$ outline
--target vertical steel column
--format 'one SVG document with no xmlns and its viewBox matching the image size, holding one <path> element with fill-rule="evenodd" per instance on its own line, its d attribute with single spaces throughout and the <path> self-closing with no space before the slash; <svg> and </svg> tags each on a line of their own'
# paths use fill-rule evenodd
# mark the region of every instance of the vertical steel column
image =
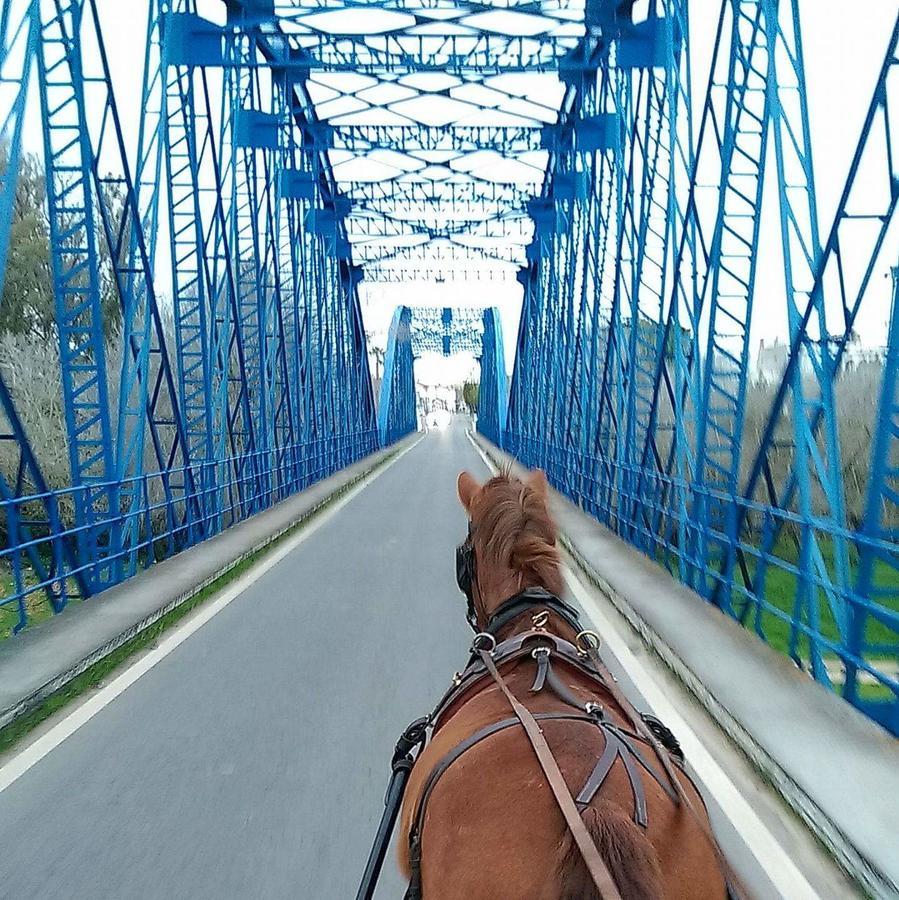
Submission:
<svg viewBox="0 0 899 900">
<path fill-rule="evenodd" d="M 78 488 L 76 499 L 79 557 L 94 562 L 88 579 L 94 591 L 116 580 L 120 548 L 119 531 L 108 524 L 119 512 L 119 486 L 117 482 L 107 374 L 100 279 L 101 264 L 95 227 L 98 217 L 93 189 L 93 161 L 85 100 L 80 38 L 85 0 L 61 0 L 56 5 L 43 7 L 38 62 L 54 294 L 70 465 L 73 484 Z"/>
</svg>

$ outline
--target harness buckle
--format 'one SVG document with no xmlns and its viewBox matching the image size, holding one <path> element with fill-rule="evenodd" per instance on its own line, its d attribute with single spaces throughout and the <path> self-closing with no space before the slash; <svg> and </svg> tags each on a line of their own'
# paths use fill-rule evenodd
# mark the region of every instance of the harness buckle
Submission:
<svg viewBox="0 0 899 900">
<path fill-rule="evenodd" d="M 491 634 L 487 632 L 479 632 L 474 636 L 471 647 L 471 652 L 486 651 L 491 656 L 495 650 L 497 645 L 496 638 Z"/>
<path fill-rule="evenodd" d="M 596 632 L 589 630 L 583 630 L 576 635 L 575 642 L 578 653 L 581 657 L 587 657 L 592 652 L 597 652 L 601 645 L 601 640 Z"/>
<path fill-rule="evenodd" d="M 543 609 L 532 615 L 532 622 L 535 629 L 544 629 L 548 621 L 550 611 Z"/>
</svg>

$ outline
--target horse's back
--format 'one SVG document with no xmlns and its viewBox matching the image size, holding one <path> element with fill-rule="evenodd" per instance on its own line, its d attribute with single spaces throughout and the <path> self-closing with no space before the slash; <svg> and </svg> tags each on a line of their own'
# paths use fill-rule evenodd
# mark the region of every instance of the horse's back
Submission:
<svg viewBox="0 0 899 900">
<path fill-rule="evenodd" d="M 598 896 L 589 879 L 582 881 L 579 854 L 572 857 L 570 834 L 523 729 L 513 725 L 483 739 L 456 758 L 435 783 L 425 807 L 421 840 L 423 898 L 435 900 L 582 900 L 565 886 L 586 883 L 595 893 L 583 893 L 583 900 Z M 714 853 L 689 809 L 675 804 L 656 779 L 637 766 L 646 802 L 646 827 L 633 824 L 635 798 L 625 766 L 616 761 L 584 815 L 587 822 L 595 821 L 601 851 L 619 883 L 624 900 L 648 899 L 653 894 L 621 884 L 621 867 L 653 868 L 661 877 L 665 900 L 724 898 L 727 890 Z M 408 874 L 406 843 L 427 777 L 443 758 L 482 727 L 510 717 L 507 701 L 492 684 L 468 699 L 436 733 L 414 768 L 403 810 L 400 857 L 403 870 Z M 540 724 L 572 794 L 577 796 L 602 754 L 606 738 L 602 729 L 587 721 L 543 720 Z M 574 712 L 547 693 L 529 694 L 530 678 L 526 667 L 518 666 L 506 676 L 515 694 L 526 701 L 531 712 Z M 576 692 L 595 696 L 595 689 L 573 673 L 565 679 Z M 703 811 L 701 797 L 686 777 L 681 778 L 697 811 Z M 642 757 L 662 771 L 651 749 L 640 743 Z M 646 840 L 653 858 L 640 856 Z M 657 884 L 644 871 L 646 884 Z M 632 859 L 608 858 L 625 855 Z"/>
</svg>

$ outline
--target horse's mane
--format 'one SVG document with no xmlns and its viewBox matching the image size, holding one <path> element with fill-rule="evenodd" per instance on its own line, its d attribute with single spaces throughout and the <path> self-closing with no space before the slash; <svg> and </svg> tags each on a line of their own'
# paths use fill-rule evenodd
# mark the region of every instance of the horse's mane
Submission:
<svg viewBox="0 0 899 900">
<path fill-rule="evenodd" d="M 563 589 L 559 552 L 556 544 L 557 528 L 548 511 L 545 499 L 540 492 L 529 484 L 514 477 L 509 469 L 504 469 L 501 473 L 488 481 L 481 492 L 480 504 L 483 510 L 477 529 L 487 536 L 482 546 L 483 557 L 480 564 L 512 569 L 522 575 L 522 587 L 541 586 L 559 596 Z"/>
</svg>

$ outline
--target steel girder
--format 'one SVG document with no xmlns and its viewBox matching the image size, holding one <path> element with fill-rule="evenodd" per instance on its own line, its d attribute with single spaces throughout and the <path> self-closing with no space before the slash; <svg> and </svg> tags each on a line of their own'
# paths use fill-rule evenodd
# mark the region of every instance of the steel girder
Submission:
<svg viewBox="0 0 899 900">
<path fill-rule="evenodd" d="M 669 0 L 638 27 L 623 25 L 592 74 L 581 72 L 570 80 L 576 97 L 561 125 L 575 133 L 570 147 L 555 150 L 541 200 L 529 206 L 537 228 L 522 281 L 524 298 L 507 422 L 499 442 L 529 464 L 546 467 L 551 480 L 624 537 L 785 652 L 813 675 L 897 731 L 899 683 L 883 660 L 899 649 L 895 568 L 895 352 L 887 352 L 862 529 L 854 534 L 847 521 L 838 425 L 837 378 L 877 261 L 899 258 L 888 238 L 896 204 L 895 125 L 889 110 L 898 50 L 894 33 L 828 242 L 820 238 L 798 3 L 724 0 L 698 130 L 694 125 L 686 3 Z M 763 187 L 767 179 L 776 184 L 783 251 L 783 306 L 791 342 L 785 371 L 758 435 L 747 438 L 746 412 Z M 862 158 L 879 167 L 881 193 L 865 196 L 859 172 Z M 837 661 L 847 675 L 833 679 Z"/>
<path fill-rule="evenodd" d="M 500 317 L 497 308 L 489 308 L 482 312 L 482 324 L 483 332 L 480 356 L 481 371 L 478 396 L 477 429 L 497 444 L 501 444 L 501 435 L 506 423 L 508 400 L 508 389 L 505 358 Z"/>
<path fill-rule="evenodd" d="M 483 337 L 482 310 L 471 308 L 410 307 L 411 342 L 413 358 L 417 358 L 427 352 L 436 353 L 448 356 L 458 353 L 468 353 L 480 357 Z"/>
<path fill-rule="evenodd" d="M 515 273 L 500 269 L 479 269 L 468 266 L 460 268 L 451 268 L 435 265 L 429 261 L 425 266 L 419 265 L 392 266 L 386 267 L 375 266 L 366 270 L 366 281 L 370 283 L 395 284 L 407 284 L 411 282 L 442 283 L 469 283 L 474 284 L 515 282 Z"/>
<path fill-rule="evenodd" d="M 558 110 L 565 88 L 556 73 L 583 69 L 601 44 L 607 20 L 614 19 L 614 0 L 495 4 L 455 0 L 422 6 L 403 2 L 376 3 L 340 0 L 325 7 L 288 2 L 239 3 L 245 26 L 263 35 L 306 106 L 314 107 L 315 115 L 301 127 L 301 144 L 310 157 L 314 177 L 327 170 L 329 185 L 340 193 L 335 214 L 352 243 L 341 242 L 337 254 L 363 268 L 370 280 L 398 280 L 411 270 L 387 271 L 381 261 L 408 239 L 429 248 L 448 238 L 518 241 L 521 251 L 530 238 L 529 223 L 520 221 L 525 202 L 541 190 L 547 154 L 567 137 L 558 130 Z M 226 54 L 228 25 L 215 24 L 177 9 L 170 20 L 177 44 L 190 47 L 226 72 L 235 62 Z M 445 267 L 423 263 L 422 270 L 439 276 Z M 248 58 L 241 63 L 246 71 L 256 63 Z M 544 78 L 537 91 L 533 77 Z"/>
<path fill-rule="evenodd" d="M 37 1 L 4 6 L 0 19 L 0 64 L 16 91 L 4 93 L 0 124 L 9 153 L 0 166 L 0 259 L 5 259 L 21 144 L 21 123 L 30 72 L 38 72 L 47 184 L 49 234 L 71 487 L 50 488 L 40 469 L 41 447 L 33 448 L 19 414 L 16 388 L 0 383 L 5 438 L 19 448 L 18 475 L 0 487 L 7 542 L 3 555 L 15 589 L 0 607 L 17 609 L 16 629 L 27 623 L 27 596 L 43 589 L 57 612 L 72 594 L 90 595 L 325 476 L 378 446 L 376 415 L 357 291 L 360 273 L 340 253 L 346 233 L 333 214 L 335 191 L 326 161 L 312 159 L 302 144 L 303 130 L 315 118 L 279 54 L 285 46 L 248 20 L 241 4 L 232 4 L 227 40 L 217 58 L 181 40 L 177 17 L 197 15 L 192 0 L 181 0 L 172 8 L 150 3 L 137 157 L 132 161 L 126 149 L 94 0 L 71 0 L 42 4 Z M 155 277 L 161 258 L 172 267 L 171 319 L 157 297 Z M 117 305 L 121 324 L 111 329 L 108 316 Z M 210 88 L 212 69 L 223 76 L 215 91 Z M 121 367 L 111 364 L 110 347 L 121 353 Z"/>
<path fill-rule="evenodd" d="M 52 8 L 42 7 L 41 40 L 37 55 L 43 129 L 52 271 L 70 465 L 74 485 L 81 488 L 76 501 L 76 519 L 79 523 L 79 555 L 92 561 L 115 556 L 120 551 L 109 528 L 96 529 L 93 523 L 117 516 L 119 503 L 115 469 L 113 428 L 106 366 L 102 308 L 96 206 L 93 179 L 93 155 L 84 92 L 84 63 L 79 36 L 86 5 L 78 0 L 68 0 Z M 98 572 L 97 583 L 112 581 L 112 572 L 105 564 Z"/>
<path fill-rule="evenodd" d="M 412 347 L 411 310 L 407 307 L 398 307 L 394 313 L 388 334 L 378 410 L 378 426 L 381 445 L 385 446 L 415 430 L 417 426 L 415 381 L 414 376 L 414 360 Z"/>
<path fill-rule="evenodd" d="M 499 434 L 505 419 L 508 392 L 499 311 L 495 308 L 450 308 L 401 306 L 395 310 L 388 336 L 379 406 L 379 428 L 382 444 L 389 443 L 417 428 L 414 361 L 426 352 L 449 356 L 459 353 L 470 353 L 480 362 L 481 372 L 478 411 L 478 427 L 493 438 Z"/>
<path fill-rule="evenodd" d="M 65 607 L 69 592 L 84 593 L 89 589 L 87 579 L 79 570 L 73 548 L 58 541 L 53 543 L 49 553 L 42 553 L 39 546 L 41 534 L 60 532 L 60 514 L 56 498 L 51 495 L 45 476 L 33 452 L 4 373 L 0 369 L 0 409 L 2 413 L 1 441 L 14 448 L 15 478 L 9 479 L 0 473 L 0 497 L 7 548 L 4 558 L 12 585 L 15 620 L 11 630 L 18 632 L 27 622 L 26 600 L 29 581 L 35 580 L 55 612 Z M 9 252 L 10 232 L 21 154 L 21 141 L 28 90 L 39 41 L 40 21 L 38 5 L 32 0 L 6 4 L 0 14 L 0 66 L 7 88 L 0 102 L 0 192 L 0 299 L 4 295 L 6 264 Z M 28 506 L 16 503 L 16 499 L 34 492 L 36 500 Z M 61 576 L 65 571 L 75 571 L 72 585 Z"/>
<path fill-rule="evenodd" d="M 584 7 L 581 3 L 525 3 L 516 15 L 529 17 L 526 34 L 519 34 L 498 23 L 481 20 L 498 10 L 492 3 L 452 2 L 432 8 L 391 0 L 377 4 L 381 12 L 389 13 L 389 21 L 375 26 L 376 32 L 358 32 L 358 13 L 369 11 L 371 4 L 357 0 L 341 0 L 326 9 L 279 0 L 273 3 L 246 3 L 247 22 L 263 29 L 275 23 L 283 24 L 292 46 L 298 50 L 286 63 L 293 71 L 365 74 L 453 73 L 477 76 L 494 73 L 557 71 L 562 60 L 572 68 L 589 64 L 580 51 L 585 36 Z M 192 39 L 213 53 L 224 29 L 206 20 L 197 22 L 192 31 Z M 613 3 L 588 3 L 591 8 L 615 7 Z"/>
</svg>

